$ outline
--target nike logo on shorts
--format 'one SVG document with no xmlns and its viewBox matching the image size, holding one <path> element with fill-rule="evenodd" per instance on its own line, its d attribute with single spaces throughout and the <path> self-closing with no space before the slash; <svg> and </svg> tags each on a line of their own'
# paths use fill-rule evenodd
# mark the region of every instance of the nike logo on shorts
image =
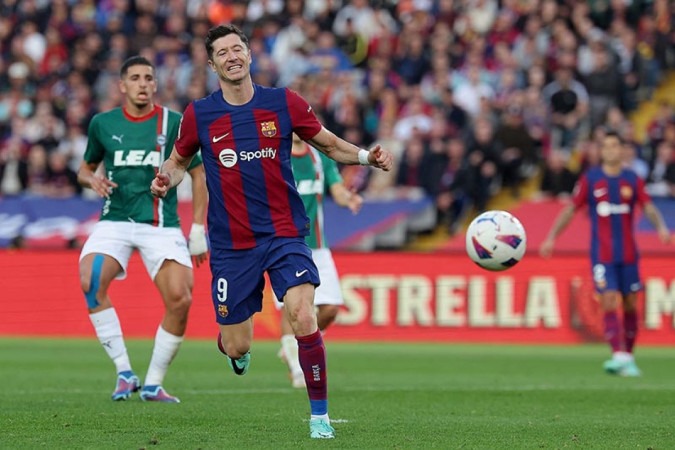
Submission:
<svg viewBox="0 0 675 450">
<path fill-rule="evenodd" d="M 305 274 L 308 270 L 306 269 L 301 271 L 296 271 L 295 274 L 296 277 L 300 277 Z"/>
</svg>

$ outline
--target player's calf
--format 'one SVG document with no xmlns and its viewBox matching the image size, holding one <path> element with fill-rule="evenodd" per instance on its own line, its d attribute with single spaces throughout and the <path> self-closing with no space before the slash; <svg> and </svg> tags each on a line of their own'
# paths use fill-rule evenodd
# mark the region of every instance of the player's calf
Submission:
<svg viewBox="0 0 675 450">
<path fill-rule="evenodd" d="M 228 365 L 233 371 L 237 375 L 241 376 L 246 374 L 248 370 L 250 363 L 251 355 L 249 350 L 243 355 L 238 358 L 233 358 L 228 355 L 223 345 L 221 333 L 219 333 L 217 340 L 217 345 L 220 352 L 226 357 Z"/>
</svg>

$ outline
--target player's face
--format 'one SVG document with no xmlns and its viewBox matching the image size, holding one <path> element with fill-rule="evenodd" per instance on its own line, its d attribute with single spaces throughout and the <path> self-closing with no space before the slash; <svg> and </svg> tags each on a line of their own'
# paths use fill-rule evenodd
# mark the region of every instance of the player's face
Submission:
<svg viewBox="0 0 675 450">
<path fill-rule="evenodd" d="M 236 84 L 249 77 L 251 58 L 250 51 L 246 45 L 237 34 L 233 33 L 218 39 L 213 42 L 213 52 L 212 59 L 208 61 L 212 69 L 219 77 L 222 81 Z"/>
<path fill-rule="evenodd" d="M 603 139 L 601 152 L 601 156 L 603 163 L 608 164 L 621 164 L 622 145 L 619 139 L 615 136 L 608 136 Z"/>
<path fill-rule="evenodd" d="M 129 67 L 125 76 L 120 81 L 120 90 L 125 96 L 127 102 L 140 109 L 152 103 L 153 96 L 157 89 L 153 68 L 149 66 L 140 64 Z"/>
</svg>

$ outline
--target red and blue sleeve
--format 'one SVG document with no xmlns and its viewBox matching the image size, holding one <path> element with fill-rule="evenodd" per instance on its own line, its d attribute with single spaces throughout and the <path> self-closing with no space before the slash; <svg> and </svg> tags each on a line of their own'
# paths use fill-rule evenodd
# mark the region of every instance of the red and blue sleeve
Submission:
<svg viewBox="0 0 675 450">
<path fill-rule="evenodd" d="M 309 140 L 318 134 L 322 127 L 312 108 L 307 101 L 294 91 L 290 89 L 286 89 L 286 96 L 288 108 L 291 120 L 291 124 L 294 132 L 303 140 Z"/>
<path fill-rule="evenodd" d="M 197 128 L 196 118 L 193 103 L 190 103 L 186 108 L 183 114 L 178 132 L 178 136 L 175 142 L 175 146 L 178 153 L 185 158 L 191 157 L 197 153 L 201 147 L 198 135 Z"/>
<path fill-rule="evenodd" d="M 588 204 L 588 197 L 589 185 L 587 176 L 584 174 L 578 181 L 574 189 L 572 197 L 572 201 L 576 210 Z"/>
<path fill-rule="evenodd" d="M 647 203 L 651 203 L 651 198 L 647 191 L 646 192 L 646 187 L 645 182 L 641 178 L 637 177 L 636 182 L 636 203 L 642 207 Z"/>
</svg>

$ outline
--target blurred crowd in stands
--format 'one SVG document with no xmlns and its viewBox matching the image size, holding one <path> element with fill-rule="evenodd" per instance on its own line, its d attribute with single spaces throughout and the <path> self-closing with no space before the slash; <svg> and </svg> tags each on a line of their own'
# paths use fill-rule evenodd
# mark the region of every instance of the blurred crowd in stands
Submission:
<svg viewBox="0 0 675 450">
<path fill-rule="evenodd" d="M 398 170 L 386 173 L 356 166 L 342 168 L 346 183 L 371 197 L 392 197 L 420 191 L 434 198 L 443 222 L 452 228 L 470 206 L 482 211 L 498 189 L 507 188 L 516 197 L 524 178 L 539 176 L 542 195 L 568 195 L 580 171 L 598 161 L 598 143 L 607 129 L 619 130 L 625 140 L 626 162 L 646 180 L 653 195 L 675 196 L 675 113 L 671 104 L 661 104 L 643 143 L 637 141 L 629 116 L 643 100 L 648 100 L 667 72 L 675 66 L 675 2 L 662 0 L 266 0 L 3 0 L 0 7 L 0 197 L 25 193 L 57 197 L 79 194 L 76 175 L 86 144 L 87 125 L 94 114 L 121 105 L 117 84 L 121 62 L 130 55 L 143 54 L 157 65 L 158 102 L 181 112 L 189 100 L 202 97 L 218 87 L 215 76 L 208 67 L 203 39 L 210 26 L 226 22 L 238 23 L 250 37 L 255 83 L 294 88 L 309 100 L 328 128 L 363 148 L 380 142 L 397 156 Z"/>
</svg>

